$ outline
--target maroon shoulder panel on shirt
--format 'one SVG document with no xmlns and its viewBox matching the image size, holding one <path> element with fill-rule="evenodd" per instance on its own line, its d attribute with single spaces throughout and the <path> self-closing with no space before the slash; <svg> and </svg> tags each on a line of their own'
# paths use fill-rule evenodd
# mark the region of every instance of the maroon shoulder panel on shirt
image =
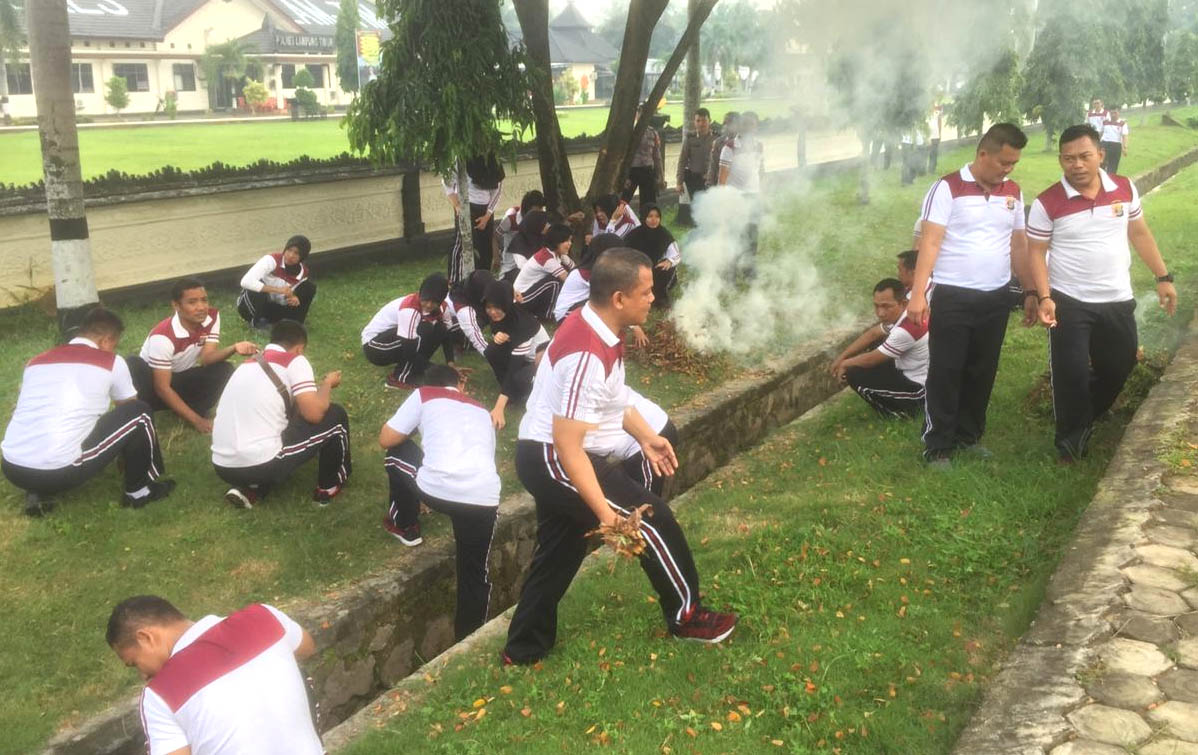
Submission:
<svg viewBox="0 0 1198 755">
<path fill-rule="evenodd" d="M 288 272 L 283 260 L 283 252 L 270 255 L 275 262 L 276 267 L 273 273 L 274 276 L 284 280 L 293 285 L 297 284 L 306 278 L 306 266 L 301 262 L 298 276 Z"/>
<path fill-rule="evenodd" d="M 447 399 L 456 401 L 478 407 L 483 408 L 482 404 L 472 398 L 454 390 L 445 387 L 435 386 L 425 386 L 417 389 L 418 394 L 422 403 L 437 399 Z"/>
<path fill-rule="evenodd" d="M 34 357 L 27 363 L 27 367 L 39 365 L 60 364 L 82 364 L 95 366 L 112 371 L 116 356 L 114 353 L 108 352 L 82 344 L 68 344 L 56 347 Z"/>
<path fill-rule="evenodd" d="M 548 248 L 542 247 L 539 251 L 534 254 L 532 260 L 543 266 L 554 255 Z"/>
<path fill-rule="evenodd" d="M 963 179 L 959 171 L 944 176 L 943 180 L 948 184 L 951 194 L 954 199 L 967 196 L 1006 196 L 1018 198 L 1020 194 L 1019 185 L 1013 181 L 1005 180 L 993 191 L 987 192 L 975 181 L 967 181 Z"/>
<path fill-rule="evenodd" d="M 916 342 L 928 333 L 928 322 L 926 321 L 921 325 L 916 325 L 909 318 L 905 318 L 898 326 L 909 333 Z"/>
<path fill-rule="evenodd" d="M 582 317 L 582 308 L 571 311 L 563 320 L 548 348 L 547 355 L 551 364 L 573 353 L 588 352 L 600 359 L 605 369 L 605 375 L 610 375 L 612 368 L 623 357 L 623 340 L 611 347 L 605 344 L 600 336 Z"/>
<path fill-rule="evenodd" d="M 289 366 L 290 363 L 299 355 L 285 351 L 263 350 L 263 357 L 266 362 L 279 365 L 285 368 Z M 253 361 L 252 356 L 250 361 Z"/>
<path fill-rule="evenodd" d="M 1092 201 L 1079 194 L 1070 198 L 1060 180 L 1039 195 L 1038 199 L 1050 219 L 1055 220 L 1098 207 L 1105 207 L 1117 203 L 1130 203 L 1133 199 L 1130 180 L 1121 176 L 1109 176 L 1117 186 L 1111 191 L 1101 190 Z"/>
<path fill-rule="evenodd" d="M 283 626 L 268 609 L 259 604 L 253 604 L 227 617 L 209 629 L 188 646 L 171 657 L 147 686 L 162 698 L 172 712 L 176 712 L 192 697 L 206 686 L 257 657 L 281 639 L 285 633 Z"/>
</svg>

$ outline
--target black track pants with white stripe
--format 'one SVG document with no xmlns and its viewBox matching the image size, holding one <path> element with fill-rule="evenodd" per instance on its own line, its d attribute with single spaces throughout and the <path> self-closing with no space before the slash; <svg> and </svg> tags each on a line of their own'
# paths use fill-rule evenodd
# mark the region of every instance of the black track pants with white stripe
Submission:
<svg viewBox="0 0 1198 755">
<path fill-rule="evenodd" d="M 316 293 L 316 285 L 310 279 L 302 282 L 292 290 L 299 302 L 298 306 L 291 306 L 280 304 L 273 300 L 270 294 L 242 289 L 237 300 L 238 313 L 245 321 L 252 324 L 255 319 L 262 318 L 272 323 L 285 319 L 293 320 L 301 323 L 305 322 L 307 314 Z"/>
<path fill-rule="evenodd" d="M 640 451 L 623 461 L 625 472 L 635 481 L 656 496 L 664 498 L 665 477 L 656 473 Z M 659 434 L 667 439 L 676 450 L 679 442 L 677 427 L 668 419 Z"/>
<path fill-rule="evenodd" d="M 522 440 L 517 444 L 516 469 L 521 482 L 534 497 L 537 515 L 536 549 L 510 626 L 505 653 L 517 663 L 532 663 L 546 655 L 556 642 L 558 604 L 576 574 L 589 548 L 585 534 L 599 525 L 595 515 L 570 484 L 550 444 Z M 669 506 L 628 475 L 621 464 L 590 456 L 601 488 L 613 509 L 623 515 L 644 504 L 652 506 L 642 520 L 641 530 L 647 547 L 639 562 L 657 593 L 668 626 L 673 628 L 687 619 L 699 602 L 699 578 L 687 541 Z"/>
<path fill-rule="evenodd" d="M 925 405 L 926 421 L 923 437 L 926 458 L 932 459 L 949 455 L 953 450 L 978 443 L 984 432 L 988 405 L 995 379 L 1010 312 L 1010 298 L 1008 286 L 988 291 L 938 284 L 933 290 L 929 323 L 929 366 L 925 387 Z"/>
<path fill-rule="evenodd" d="M 552 321 L 556 301 L 562 286 L 562 281 L 553 276 L 546 275 L 521 293 L 523 300 L 518 304 L 527 312 L 544 321 Z"/>
<path fill-rule="evenodd" d="M 914 417 L 922 414 L 924 403 L 924 387 L 906 377 L 896 366 L 894 360 L 888 359 L 881 364 L 871 367 L 849 367 L 846 371 L 847 382 L 859 395 L 883 417 Z"/>
<path fill-rule="evenodd" d="M 470 203 L 471 237 L 475 255 L 473 269 L 491 270 L 493 257 L 492 240 L 495 230 L 495 220 L 491 218 L 482 230 L 475 225 L 488 211 L 487 205 Z M 455 285 L 469 276 L 463 265 L 463 247 L 460 234 L 457 230 L 458 226 L 458 217 L 455 211 L 455 238 L 448 262 L 448 278 L 451 285 Z"/>
<path fill-rule="evenodd" d="M 330 405 L 320 423 L 309 423 L 297 415 L 285 429 L 282 436 L 283 447 L 274 458 L 262 464 L 248 467 L 224 467 L 214 464 L 218 477 L 234 487 L 254 489 L 260 496 L 265 496 L 271 489 L 285 481 L 305 462 L 318 455 L 317 489 L 330 492 L 346 482 L 352 470 L 349 435 L 349 422 L 345 409 L 334 403 Z"/>
<path fill-rule="evenodd" d="M 390 484 L 391 504 L 387 515 L 392 524 L 403 528 L 417 522 L 420 500 L 437 512 L 449 517 L 453 527 L 456 552 L 457 593 L 455 617 L 455 638 L 460 641 L 481 626 L 487 619 L 491 589 L 488 565 L 490 551 L 499 507 L 444 500 L 420 491 L 414 480 L 423 458 L 422 449 L 413 441 L 409 439 L 388 450 L 384 461 Z"/>
<path fill-rule="evenodd" d="M 228 359 L 204 365 L 198 365 L 187 370 L 171 373 L 171 387 L 191 409 L 201 416 L 206 416 L 216 404 L 235 367 Z M 153 388 L 153 369 L 140 356 L 132 355 L 126 358 L 132 381 L 140 399 L 150 405 L 154 412 L 169 408 Z"/>
<path fill-rule="evenodd" d="M 1050 362 L 1056 430 L 1055 445 L 1062 457 L 1077 458 L 1085 453 L 1094 419 L 1110 409 L 1136 364 L 1138 340 L 1134 311 L 1136 303 L 1134 299 L 1121 302 L 1086 303 L 1053 290 L 1052 295 L 1056 305 L 1057 326 L 1049 330 Z"/>
<path fill-rule="evenodd" d="M 417 326 L 417 338 L 403 338 L 393 331 L 382 333 L 363 344 L 363 352 L 368 361 L 379 366 L 394 365 L 392 375 L 402 382 L 421 383 L 424 372 L 438 347 L 445 347 L 449 340 L 449 332 L 443 322 L 432 323 L 423 322 Z"/>
<path fill-rule="evenodd" d="M 164 469 L 162 457 L 152 418 L 152 409 L 139 399 L 118 405 L 98 419 L 92 431 L 83 441 L 80 456 L 73 464 L 60 469 L 48 470 L 34 469 L 17 465 L 4 460 L 2 466 L 4 475 L 18 488 L 43 495 L 51 495 L 77 487 L 98 474 L 119 455 L 124 463 L 124 485 L 127 492 L 137 491 L 161 475 Z"/>
</svg>

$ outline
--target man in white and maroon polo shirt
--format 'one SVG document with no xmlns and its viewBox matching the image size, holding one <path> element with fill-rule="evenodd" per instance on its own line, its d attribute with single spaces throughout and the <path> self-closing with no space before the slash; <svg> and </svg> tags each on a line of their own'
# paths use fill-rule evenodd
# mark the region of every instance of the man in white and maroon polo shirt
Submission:
<svg viewBox="0 0 1198 755">
<path fill-rule="evenodd" d="M 1003 123 L 992 126 L 979 142 L 973 163 L 936 181 L 924 199 L 916 271 L 906 315 L 915 327 L 928 326 L 929 362 L 925 405 L 924 458 L 937 466 L 947 466 L 952 453 L 966 448 L 984 457 L 990 453 L 978 444 L 985 430 L 986 413 L 1008 321 L 1011 273 L 1023 274 L 1026 252 L 1024 204 L 1019 186 L 1006 178 L 1018 161 L 1028 138 L 1016 125 Z M 929 297 L 935 305 L 929 322 Z M 933 274 L 935 282 L 931 291 L 925 294 Z"/>
<path fill-rule="evenodd" d="M 1056 426 L 1055 445 L 1061 460 L 1066 464 L 1085 454 L 1093 420 L 1111 407 L 1135 365 L 1137 353 L 1136 305 L 1129 273 L 1131 261 L 1129 242 L 1156 278 L 1159 300 L 1170 316 L 1175 312 L 1177 293 L 1142 211 L 1138 191 L 1128 178 L 1108 174 L 1100 168 L 1103 156 L 1098 133 L 1086 124 L 1065 128 L 1059 139 L 1059 160 L 1065 176 L 1034 200 L 1027 224 L 1031 278 L 1039 298 L 1039 319 L 1049 330 L 1051 375 Z"/>
<path fill-rule="evenodd" d="M 645 322 L 653 299 L 651 261 L 639 251 L 618 246 L 603 253 L 592 268 L 590 298 L 586 305 L 566 317 L 540 363 L 519 431 L 516 458 L 517 475 L 535 500 L 537 511 L 537 540 L 532 562 L 509 631 L 503 659 L 507 663 L 532 664 L 545 656 L 556 643 L 558 604 L 587 554 L 586 534 L 600 524 L 611 524 L 645 504 L 650 507 L 639 525 L 646 547 L 640 562 L 656 592 L 670 632 L 677 637 L 712 643 L 721 641 L 735 630 L 736 615 L 709 611 L 701 605 L 698 573 L 685 537 L 667 503 L 629 475 L 616 456 L 632 434 L 656 474 L 672 474 L 677 462 L 671 442 L 654 432 L 635 408 L 639 396 L 624 383 L 623 329 Z"/>
<path fill-rule="evenodd" d="M 1101 133 L 1102 127 L 1109 114 L 1100 98 L 1093 99 L 1089 110 L 1086 116 L 1086 122 L 1097 131 Z"/>
<path fill-rule="evenodd" d="M 866 332 L 833 363 L 832 370 L 835 377 L 852 388 L 883 417 L 916 417 L 923 411 L 924 393 L 928 359 L 926 326 L 917 326 L 906 317 L 907 292 L 901 281 L 894 278 L 886 278 L 876 284 L 873 293 L 874 311 L 880 322 Z"/>
<path fill-rule="evenodd" d="M 206 416 L 216 402 L 234 367 L 226 361 L 234 354 L 251 355 L 257 352 L 257 346 L 251 342 L 238 342 L 222 349 L 220 345 L 220 319 L 218 310 L 210 308 L 204 282 L 188 277 L 175 282 L 171 292 L 174 314 L 158 323 L 149 333 L 138 355 L 127 358 L 131 375 L 139 397 L 155 410 L 169 409 L 203 433 L 211 433 L 212 423 Z"/>
<path fill-rule="evenodd" d="M 309 658 L 317 649 L 311 636 L 291 618 L 272 606 L 254 603 L 224 618 L 212 614 L 193 622 L 162 597 L 145 595 L 128 598 L 114 607 L 107 624 L 106 641 L 125 665 L 136 669 L 146 682 L 139 706 L 148 755 L 242 755 L 254 754 L 321 755 L 324 750 L 313 719 L 304 678 L 297 662 Z"/>
<path fill-rule="evenodd" d="M 329 373 L 317 385 L 311 364 L 304 354 L 309 340 L 304 325 L 285 319 L 272 327 L 271 340 L 261 354 L 239 366 L 227 383 L 217 406 L 212 437 L 212 462 L 219 477 L 232 486 L 226 493 L 225 500 L 236 507 L 247 509 L 290 476 L 301 465 L 315 456 L 319 457 L 315 500 L 323 506 L 338 494 L 351 472 L 349 420 L 343 407 L 331 402 L 331 392 L 340 382 L 340 371 Z"/>
<path fill-rule="evenodd" d="M 32 358 L 25 368 L 15 410 L 0 446 L 3 474 L 26 494 L 25 514 L 38 517 L 53 508 L 50 496 L 77 487 L 96 475 L 119 455 L 124 463 L 124 492 L 122 505 L 138 508 L 169 494 L 175 482 L 159 478 L 164 468 L 149 406 L 138 399 L 125 361 L 115 353 L 124 326 L 117 315 L 97 306 L 86 315 L 75 339 Z"/>
<path fill-rule="evenodd" d="M 1110 109 L 1100 128 L 1100 145 L 1105 155 L 1102 169 L 1111 174 L 1117 174 L 1122 157 L 1128 155 L 1128 142 L 1129 128 L 1126 120 L 1121 119 L 1119 109 Z"/>
<path fill-rule="evenodd" d="M 495 465 L 495 432 L 489 411 L 464 393 L 465 379 L 453 368 L 443 365 L 430 365 L 424 385 L 413 392 L 382 427 L 378 442 L 386 450 L 384 464 L 389 480 L 390 503 L 383 527 L 407 547 L 422 544 L 418 518 L 421 501 L 451 519 L 456 549 L 457 599 L 454 624 L 456 640 L 461 640 L 482 625 L 487 618 L 491 585 L 488 574 L 488 560 L 498 511 L 501 483 Z M 411 436 L 418 432 L 422 443 L 418 446 Z"/>
<path fill-rule="evenodd" d="M 361 332 L 360 338 L 364 355 L 373 365 L 395 365 L 383 384 L 388 388 L 406 390 L 416 387 L 422 382 L 424 372 L 437 348 L 443 348 L 447 363 L 453 361 L 453 347 L 448 335 L 454 322 L 445 303 L 450 288 L 447 278 L 438 272 L 426 277 L 417 292 L 391 300 L 379 310 Z"/>
<path fill-rule="evenodd" d="M 316 288 L 305 262 L 311 251 L 311 243 L 306 236 L 297 235 L 288 239 L 282 252 L 264 255 L 245 273 L 240 282 L 242 290 L 237 300 L 238 314 L 255 328 L 264 329 L 283 318 L 303 323 L 316 293 Z"/>
</svg>

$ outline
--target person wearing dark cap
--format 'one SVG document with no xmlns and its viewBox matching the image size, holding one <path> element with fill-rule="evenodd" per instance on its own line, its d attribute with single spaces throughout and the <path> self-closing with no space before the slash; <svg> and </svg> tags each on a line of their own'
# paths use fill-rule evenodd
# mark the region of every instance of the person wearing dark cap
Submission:
<svg viewBox="0 0 1198 755">
<path fill-rule="evenodd" d="M 615 194 L 599 196 L 592 205 L 594 220 L 590 234 L 586 237 L 587 243 L 592 238 L 602 233 L 613 233 L 622 238 L 626 236 L 632 229 L 640 225 L 640 219 L 624 199 Z"/>
<path fill-rule="evenodd" d="M 403 390 L 418 386 L 431 357 L 439 346 L 445 349 L 447 361 L 452 361 L 452 347 L 448 338 L 450 318 L 444 302 L 450 288 L 446 277 L 440 273 L 434 273 L 425 278 L 417 292 L 390 301 L 379 310 L 361 333 L 362 349 L 368 361 L 379 366 L 395 365 L 385 382 L 386 387 Z"/>
<path fill-rule="evenodd" d="M 681 254 L 677 243 L 671 233 L 662 223 L 661 210 L 657 205 L 649 205 L 645 208 L 644 223 L 631 231 L 624 240 L 625 245 L 640 251 L 648 256 L 653 264 L 653 287 L 654 299 L 653 306 L 657 308 L 670 309 L 670 290 L 677 282 L 677 266 L 681 260 Z"/>
<path fill-rule="evenodd" d="M 484 297 L 486 313 L 493 336 L 492 342 L 483 353 L 494 373 L 500 388 L 500 394 L 491 413 L 496 428 L 501 430 L 505 426 L 504 412 L 509 403 L 523 405 L 531 388 L 537 360 L 550 338 L 537 318 L 516 304 L 512 285 L 505 281 L 495 281 L 487 285 Z"/>
<path fill-rule="evenodd" d="M 556 299 L 563 283 L 574 264 L 569 255 L 572 242 L 572 232 L 568 225 L 560 224 L 550 227 L 545 236 L 545 246 L 535 253 L 523 266 L 513 285 L 520 297 L 523 308 L 543 320 L 552 320 Z"/>
<path fill-rule="evenodd" d="M 287 240 L 281 252 L 264 255 L 245 273 L 240 282 L 242 290 L 237 300 L 237 309 L 240 316 L 255 328 L 265 329 L 282 318 L 304 323 L 317 289 L 310 277 L 310 272 L 305 262 L 311 251 L 311 243 L 305 235 L 295 235 Z"/>
</svg>

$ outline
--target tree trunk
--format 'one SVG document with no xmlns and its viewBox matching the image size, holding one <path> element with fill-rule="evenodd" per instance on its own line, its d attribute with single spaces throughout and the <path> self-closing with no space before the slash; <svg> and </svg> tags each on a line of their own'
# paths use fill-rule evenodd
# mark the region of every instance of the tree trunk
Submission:
<svg viewBox="0 0 1198 755">
<path fill-rule="evenodd" d="M 465 162 L 459 160 L 456 171 L 459 208 L 456 218 L 458 241 L 460 245 L 460 253 L 456 262 L 456 268 L 451 268 L 449 278 L 451 284 L 465 281 L 474 270 L 474 256 L 475 252 L 472 234 L 472 225 L 469 197 L 469 177 L 466 170 Z M 451 265 L 455 262 L 451 258 Z"/>
<path fill-rule="evenodd" d="M 633 143 L 634 121 L 642 87 L 652 33 L 669 0 L 632 0 L 629 8 L 619 65 L 602 145 L 597 156 L 596 166 L 587 193 L 587 201 L 593 201 L 596 197 L 616 191 L 627 173 L 628 152 Z"/>
<path fill-rule="evenodd" d="M 553 209 L 565 216 L 577 210 L 581 207 L 561 132 L 553 97 L 548 34 L 548 0 L 513 0 L 528 54 L 536 69 L 529 78 L 535 122 L 539 169 L 543 192 L 546 196 L 548 209 Z"/>
<path fill-rule="evenodd" d="M 687 50 L 686 57 L 687 65 L 684 89 L 684 107 L 682 128 L 683 132 L 682 150 L 685 151 L 696 111 L 699 107 L 702 95 L 702 76 L 700 54 L 700 37 L 696 36 L 694 41 Z M 680 199 L 678 210 L 677 222 L 682 225 L 688 225 L 693 223 L 691 202 L 693 198 L 686 194 L 686 187 L 679 187 Z M 695 17 L 701 0 L 688 0 L 688 23 Z M 684 197 L 687 201 L 683 202 Z"/>
<path fill-rule="evenodd" d="M 656 110 L 657 104 L 661 100 L 690 46 L 698 43 L 701 27 L 711 12 L 718 0 L 696 0 L 695 12 L 688 20 L 688 25 L 649 95 L 646 99 L 646 106 L 624 143 L 622 149 L 618 149 L 620 143 L 612 141 L 610 129 L 607 135 L 607 144 L 612 146 L 612 154 L 619 154 L 618 176 L 626 176 L 634 151 Z M 599 158 L 602 163 L 604 156 L 601 152 Z M 599 167 L 597 163 L 596 177 L 599 173 Z M 611 121 L 609 116 L 609 130 Z"/>
<path fill-rule="evenodd" d="M 94 278 L 82 183 L 71 79 L 70 34 L 65 0 L 40 0 L 26 4 L 27 21 L 33 85 L 35 91 L 51 241 L 56 300 L 60 328 L 64 334 L 69 334 L 98 299 Z"/>
</svg>

